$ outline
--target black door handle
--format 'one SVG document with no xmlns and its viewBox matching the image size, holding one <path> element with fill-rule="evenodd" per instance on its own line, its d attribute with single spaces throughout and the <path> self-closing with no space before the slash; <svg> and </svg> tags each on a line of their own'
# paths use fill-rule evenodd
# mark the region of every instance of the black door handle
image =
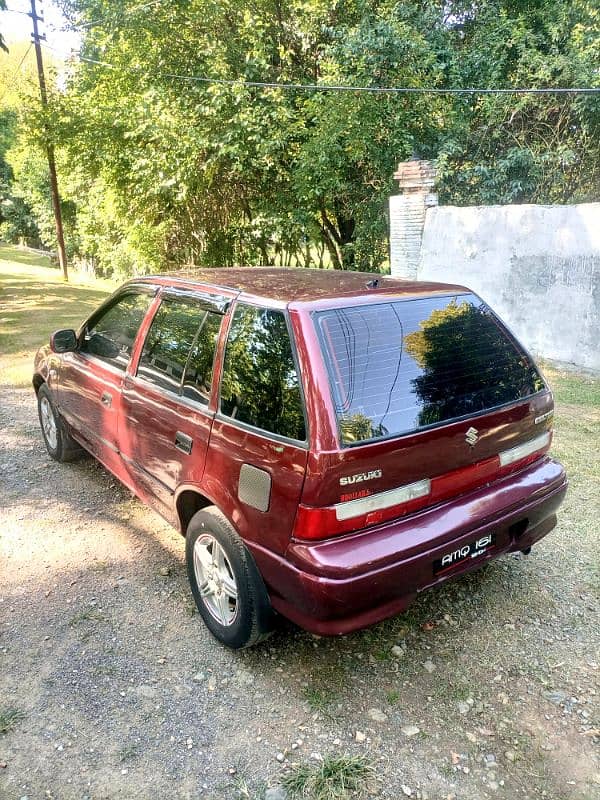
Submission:
<svg viewBox="0 0 600 800">
<path fill-rule="evenodd" d="M 112 395 L 108 392 L 103 392 L 100 399 L 102 404 L 107 407 L 110 407 L 112 403 Z"/>
<path fill-rule="evenodd" d="M 177 431 L 175 435 L 175 444 L 176 448 L 187 454 L 191 454 L 193 443 L 193 438 L 180 431 Z"/>
</svg>

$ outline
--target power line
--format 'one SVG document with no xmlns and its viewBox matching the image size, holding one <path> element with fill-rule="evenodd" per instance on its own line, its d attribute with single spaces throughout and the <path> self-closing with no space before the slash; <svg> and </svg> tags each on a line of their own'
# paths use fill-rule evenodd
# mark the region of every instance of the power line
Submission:
<svg viewBox="0 0 600 800">
<path fill-rule="evenodd" d="M 380 87 L 321 84 L 306 84 L 253 81 L 241 79 L 228 79 L 163 72 L 159 73 L 153 72 L 153 76 L 185 81 L 209 84 L 298 91 L 335 92 L 357 92 L 376 94 L 408 94 L 471 95 L 505 94 L 510 95 L 559 95 L 563 94 L 574 95 L 589 95 L 600 94 L 600 87 L 587 87 L 501 88 L 450 88 L 428 87 Z M 76 53 L 72 54 L 80 61 L 104 67 L 115 71 L 139 73 L 144 71 L 142 67 L 123 67 Z M 45 44 L 50 49 L 54 49 Z"/>
</svg>

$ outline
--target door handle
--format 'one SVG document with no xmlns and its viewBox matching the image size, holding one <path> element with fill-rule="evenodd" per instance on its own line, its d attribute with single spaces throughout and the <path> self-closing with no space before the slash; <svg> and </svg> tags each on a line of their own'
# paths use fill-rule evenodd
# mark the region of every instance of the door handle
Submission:
<svg viewBox="0 0 600 800">
<path fill-rule="evenodd" d="M 112 404 L 112 395 L 108 392 L 103 392 L 100 399 L 102 404 L 107 407 L 110 407 Z"/>
<path fill-rule="evenodd" d="M 175 447 L 186 454 L 190 454 L 192 450 L 193 442 L 193 438 L 180 431 L 177 431 L 175 435 Z"/>
</svg>

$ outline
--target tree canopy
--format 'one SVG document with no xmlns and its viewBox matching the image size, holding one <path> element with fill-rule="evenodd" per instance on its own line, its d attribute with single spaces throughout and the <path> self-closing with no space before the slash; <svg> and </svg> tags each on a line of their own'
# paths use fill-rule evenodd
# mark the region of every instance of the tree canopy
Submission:
<svg viewBox="0 0 600 800">
<path fill-rule="evenodd" d="M 31 97 L 23 107 L 17 139 L 7 154 L 18 183 L 26 185 L 36 157 L 18 158 L 49 131 L 57 148 L 70 252 L 105 273 L 159 270 L 176 264 L 294 264 L 377 271 L 387 266 L 387 199 L 392 192 L 395 163 L 416 154 L 438 161 L 440 198 L 446 203 L 574 202 L 596 198 L 600 177 L 600 104 L 596 96 L 516 95 L 398 95 L 260 87 L 225 81 L 413 88 L 600 86 L 600 12 L 595 3 L 579 0 L 498 0 L 482 4 L 463 0 L 388 2 L 372 0 L 218 0 L 177 0 L 144 4 L 133 0 L 63 0 L 64 13 L 82 30 L 81 57 L 72 62 L 44 117 Z M 42 240 L 51 245 L 53 234 L 33 191 L 28 199 Z"/>
</svg>

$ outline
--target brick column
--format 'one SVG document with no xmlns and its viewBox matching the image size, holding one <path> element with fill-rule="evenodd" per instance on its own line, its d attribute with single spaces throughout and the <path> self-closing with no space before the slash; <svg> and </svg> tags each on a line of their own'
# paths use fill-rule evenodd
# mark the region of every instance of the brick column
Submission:
<svg viewBox="0 0 600 800">
<path fill-rule="evenodd" d="M 400 162 L 394 176 L 399 182 L 400 194 L 390 197 L 389 204 L 390 232 L 390 257 L 391 275 L 414 280 L 417 276 L 422 237 L 427 207 L 437 205 L 437 196 L 432 191 L 435 181 L 435 169 L 432 162 L 416 159 Z"/>
</svg>

